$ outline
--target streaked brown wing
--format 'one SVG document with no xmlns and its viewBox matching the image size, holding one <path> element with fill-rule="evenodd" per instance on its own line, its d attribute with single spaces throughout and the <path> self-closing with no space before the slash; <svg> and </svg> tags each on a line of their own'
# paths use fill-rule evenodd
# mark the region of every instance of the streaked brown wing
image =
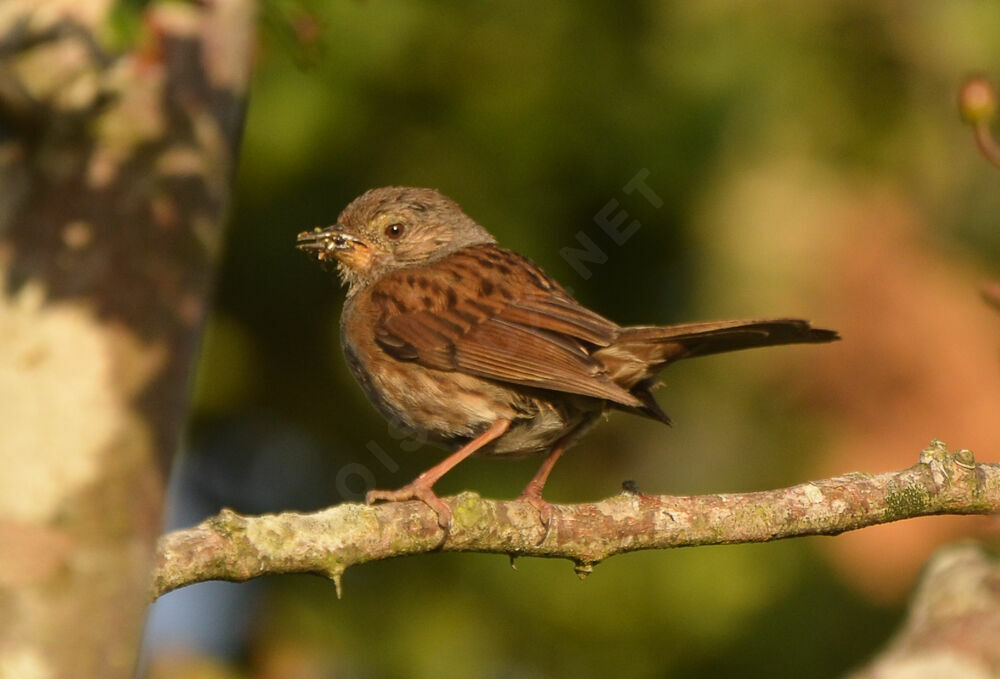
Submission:
<svg viewBox="0 0 1000 679">
<path fill-rule="evenodd" d="M 381 348 L 396 359 L 414 361 L 433 369 L 465 372 L 477 376 L 515 384 L 607 399 L 628 406 L 639 406 L 641 401 L 608 378 L 604 366 L 590 355 L 590 349 L 611 344 L 619 329 L 614 323 L 582 307 L 532 263 L 517 255 L 492 246 L 478 246 L 460 251 L 418 272 L 399 272 L 378 283 L 381 315 L 374 337 Z"/>
<path fill-rule="evenodd" d="M 595 346 L 608 346 L 615 338 L 619 330 L 618 326 L 581 305 L 560 290 L 559 293 L 531 294 L 508 303 L 499 311 L 499 315 L 507 321 L 533 327 L 538 327 L 586 342 Z"/>
</svg>

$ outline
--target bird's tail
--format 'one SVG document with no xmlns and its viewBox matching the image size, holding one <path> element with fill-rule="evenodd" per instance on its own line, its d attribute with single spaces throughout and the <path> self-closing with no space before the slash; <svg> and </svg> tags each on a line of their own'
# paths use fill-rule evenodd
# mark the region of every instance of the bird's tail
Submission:
<svg viewBox="0 0 1000 679">
<path fill-rule="evenodd" d="M 668 423 L 668 418 L 656 406 L 649 391 L 655 377 L 666 365 L 678 360 L 725 352 L 775 345 L 803 343 L 823 343 L 839 340 L 838 332 L 812 327 L 807 321 L 796 319 L 763 319 L 689 323 L 667 326 L 636 326 L 623 328 L 612 344 L 595 352 L 594 357 L 602 361 L 614 382 L 625 387 L 647 405 L 643 413 Z"/>
<path fill-rule="evenodd" d="M 807 321 L 796 319 L 763 319 L 688 323 L 668 326 L 638 326 L 624 328 L 614 344 L 618 346 L 647 351 L 649 363 L 665 365 L 676 360 L 738 350 L 775 345 L 802 343 L 824 343 L 839 339 L 838 333 L 831 330 L 813 328 Z"/>
</svg>

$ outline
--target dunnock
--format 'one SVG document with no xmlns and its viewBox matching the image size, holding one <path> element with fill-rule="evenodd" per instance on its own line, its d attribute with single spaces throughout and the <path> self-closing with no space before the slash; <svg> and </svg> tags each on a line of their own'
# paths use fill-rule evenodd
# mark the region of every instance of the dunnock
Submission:
<svg viewBox="0 0 1000 679">
<path fill-rule="evenodd" d="M 452 511 L 431 489 L 441 476 L 474 452 L 493 455 L 548 454 L 520 498 L 535 507 L 548 528 L 553 510 L 540 494 L 558 457 L 603 414 L 614 408 L 670 423 L 650 393 L 657 373 L 672 361 L 727 351 L 778 344 L 828 342 L 839 338 L 834 331 L 812 328 L 806 321 L 791 319 L 718 321 L 667 326 L 622 327 L 579 304 L 538 266 L 516 253 L 499 247 L 491 234 L 463 212 L 458 204 L 433 189 L 391 187 L 369 190 L 346 207 L 334 226 L 298 234 L 297 247 L 323 260 L 335 259 L 348 291 L 341 321 L 342 346 L 351 371 L 374 405 L 389 419 L 459 449 L 398 491 L 369 491 L 366 501 L 420 499 L 435 510 L 443 527 L 449 527 Z"/>
</svg>

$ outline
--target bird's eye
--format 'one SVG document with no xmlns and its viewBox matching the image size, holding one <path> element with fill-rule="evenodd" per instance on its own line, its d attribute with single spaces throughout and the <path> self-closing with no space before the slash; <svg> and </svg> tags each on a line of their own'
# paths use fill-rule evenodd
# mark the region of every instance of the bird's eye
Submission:
<svg viewBox="0 0 1000 679">
<path fill-rule="evenodd" d="M 397 240 L 405 233 L 405 228 L 404 224 L 394 223 L 387 226 L 384 232 L 387 238 L 391 240 Z"/>
</svg>

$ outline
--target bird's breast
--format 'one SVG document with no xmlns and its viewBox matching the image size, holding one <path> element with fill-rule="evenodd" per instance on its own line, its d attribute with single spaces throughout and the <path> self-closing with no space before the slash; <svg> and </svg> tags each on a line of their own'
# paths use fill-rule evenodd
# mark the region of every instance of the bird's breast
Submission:
<svg viewBox="0 0 1000 679">
<path fill-rule="evenodd" d="M 513 422 L 507 433 L 483 450 L 484 454 L 518 455 L 544 452 L 559 439 L 603 411 L 603 404 L 595 399 L 528 389 L 481 378 L 461 372 L 431 369 L 410 361 L 399 360 L 385 353 L 375 341 L 374 323 L 369 322 L 364 309 L 349 300 L 344 309 L 341 326 L 341 338 L 344 355 L 350 371 L 369 399 L 391 423 L 427 435 L 429 439 L 459 443 L 477 436 L 502 417 Z"/>
<path fill-rule="evenodd" d="M 355 305 L 346 305 L 341 327 L 341 337 L 345 358 L 353 375 L 368 397 L 381 413 L 392 422 L 439 437 L 449 438 L 474 436 L 501 417 L 514 418 L 519 416 L 516 400 L 506 388 L 463 373 L 442 371 L 426 368 L 414 362 L 398 360 L 384 352 L 375 341 L 373 323 Z"/>
</svg>

